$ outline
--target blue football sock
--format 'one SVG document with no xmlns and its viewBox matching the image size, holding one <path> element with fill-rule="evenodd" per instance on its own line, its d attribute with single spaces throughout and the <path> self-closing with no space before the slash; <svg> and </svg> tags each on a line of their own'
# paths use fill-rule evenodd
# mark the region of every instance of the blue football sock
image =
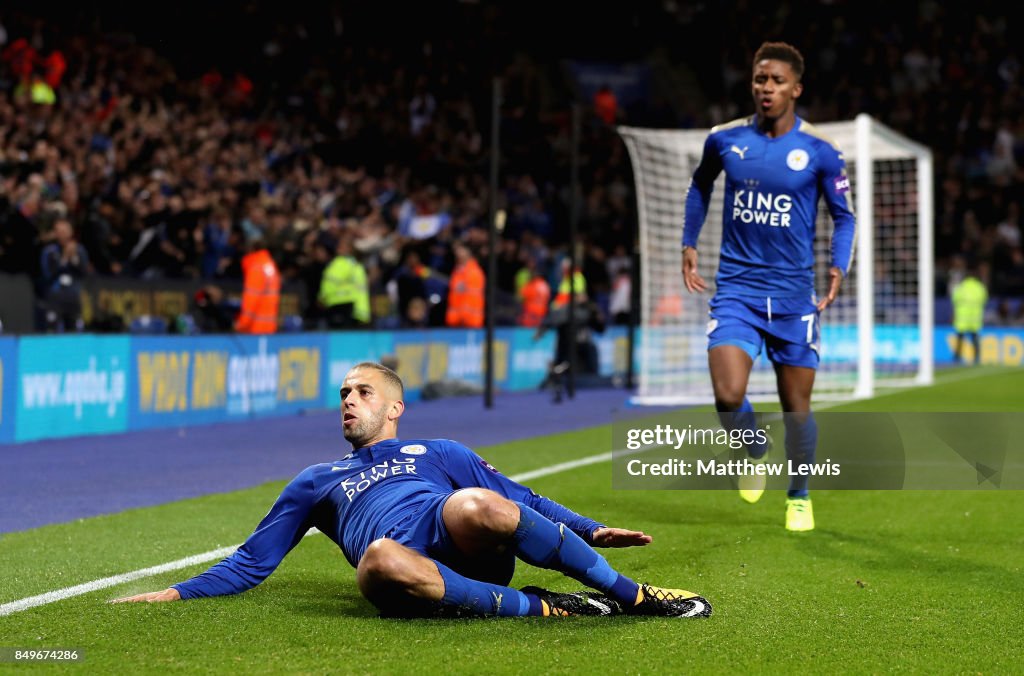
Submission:
<svg viewBox="0 0 1024 676">
<path fill-rule="evenodd" d="M 605 593 L 618 602 L 632 605 L 636 601 L 638 589 L 637 583 L 615 571 L 602 556 L 576 534 L 562 524 L 553 522 L 525 504 L 517 502 L 520 512 L 520 521 L 513 537 L 516 556 L 534 566 L 557 570 L 589 586 Z"/>
<path fill-rule="evenodd" d="M 735 411 L 719 410 L 722 425 L 731 434 L 733 430 L 742 430 L 744 438 L 758 438 L 757 432 L 758 428 L 753 406 L 745 396 L 739 409 Z M 754 441 L 747 446 L 749 456 L 755 459 L 763 457 L 768 449 L 767 443 Z"/>
<path fill-rule="evenodd" d="M 482 615 L 511 616 L 542 615 L 542 608 L 539 597 L 525 594 L 513 588 L 474 580 L 458 574 L 440 562 L 434 561 L 444 582 L 445 590 L 442 601 L 444 605 L 457 606 Z"/>
<path fill-rule="evenodd" d="M 815 460 L 818 431 L 817 425 L 812 413 L 808 413 L 804 423 L 798 419 L 804 415 L 788 413 L 784 415 L 786 429 L 785 442 L 787 458 L 794 468 L 802 465 L 813 464 Z M 809 497 L 808 486 L 808 476 L 797 475 L 791 476 L 788 494 L 788 498 L 805 498 Z"/>
</svg>

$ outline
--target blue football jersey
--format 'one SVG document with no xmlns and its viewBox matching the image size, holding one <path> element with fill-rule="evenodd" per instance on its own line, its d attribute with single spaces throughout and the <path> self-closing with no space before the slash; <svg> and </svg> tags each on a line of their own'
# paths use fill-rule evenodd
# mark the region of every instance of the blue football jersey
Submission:
<svg viewBox="0 0 1024 676">
<path fill-rule="evenodd" d="M 715 179 L 724 169 L 725 181 L 722 242 L 717 280 L 718 294 L 790 297 L 805 296 L 814 292 L 814 237 L 819 197 L 824 199 L 834 224 L 831 246 L 831 264 L 847 274 L 852 260 L 855 228 L 849 181 L 842 152 L 808 123 L 798 117 L 792 130 L 777 138 L 769 138 L 758 129 L 753 116 L 715 127 L 707 137 L 701 161 L 687 190 L 682 245 L 695 247 L 707 213 Z"/>
<path fill-rule="evenodd" d="M 340 547 L 351 565 L 356 566 L 369 544 L 392 533 L 426 501 L 462 488 L 479 487 L 490 489 L 511 500 L 522 502 L 554 521 L 561 522 L 589 542 L 593 531 L 602 526 L 504 476 L 472 450 L 452 440 L 390 440 L 357 450 L 338 461 L 310 466 L 294 477 L 249 538 L 235 552 L 200 575 L 174 586 L 184 599 L 237 593 L 253 587 L 266 578 L 312 526 L 317 528 Z"/>
</svg>

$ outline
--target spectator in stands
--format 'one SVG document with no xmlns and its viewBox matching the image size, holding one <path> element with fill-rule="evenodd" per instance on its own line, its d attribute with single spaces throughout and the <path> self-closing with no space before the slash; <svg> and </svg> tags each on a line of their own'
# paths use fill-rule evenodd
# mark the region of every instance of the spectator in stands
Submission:
<svg viewBox="0 0 1024 676">
<path fill-rule="evenodd" d="M 608 125 L 612 125 L 616 123 L 619 114 L 617 98 L 614 92 L 607 84 L 603 84 L 595 93 L 593 99 L 593 105 L 596 116 L 604 123 Z"/>
<path fill-rule="evenodd" d="M 1024 316 L 1024 249 L 1018 245 L 1009 252 L 1009 259 L 1005 266 L 996 277 L 994 286 L 998 287 L 999 303 L 998 310 L 1000 320 L 1006 323 L 1020 323 Z"/>
<path fill-rule="evenodd" d="M 280 297 L 280 289 L 281 281 L 278 269 L 263 239 L 259 237 L 249 240 L 247 253 L 242 260 L 243 280 L 243 290 L 240 310 L 234 326 L 236 332 L 250 334 L 269 334 L 277 332 Z"/>
<path fill-rule="evenodd" d="M 53 225 L 52 242 L 44 247 L 41 257 L 41 282 L 44 298 L 46 331 L 53 332 L 81 331 L 84 327 L 82 316 L 81 291 L 81 280 L 92 271 L 85 248 L 77 241 L 70 220 L 61 216 Z"/>
<path fill-rule="evenodd" d="M 195 324 L 200 333 L 222 333 L 229 332 L 233 329 L 237 307 L 232 305 L 226 297 L 222 288 L 213 284 L 206 284 L 193 295 L 193 308 L 191 313 Z"/>
<path fill-rule="evenodd" d="M 223 73 L 213 88 L 174 70 L 174 44 L 154 53 L 139 35 L 130 43 L 111 45 L 109 11 L 95 4 L 74 15 L 48 17 L 55 31 L 38 41 L 36 18 L 4 12 L 9 38 L 0 61 L 0 153 L 7 203 L 0 188 L 0 269 L 37 276 L 45 224 L 38 217 L 54 199 L 62 199 L 98 273 L 153 277 L 194 274 L 199 253 L 161 232 L 157 194 L 183 196 L 187 210 L 223 209 L 253 234 L 287 221 L 279 266 L 284 277 L 294 274 L 290 260 L 310 260 L 309 239 L 299 251 L 298 226 L 351 218 L 367 225 L 360 236 L 383 244 L 363 259 L 371 282 L 391 280 L 397 250 L 393 207 L 417 192 L 416 179 L 438 186 L 437 203 L 450 206 L 455 236 L 480 224 L 486 211 L 486 138 L 478 123 L 489 103 L 490 77 L 481 77 L 487 59 L 466 59 L 463 40 L 439 42 L 428 37 L 399 46 L 374 33 L 375 59 L 371 67 L 353 63 L 360 50 L 310 50 L 311 42 L 296 49 L 282 33 L 272 37 L 265 67 L 234 78 L 225 61 L 235 47 L 209 43 L 203 53 L 210 70 Z M 1019 201 L 1024 183 L 1024 126 L 1018 109 L 1020 58 L 1013 50 L 1012 21 L 972 14 L 961 6 L 917 14 L 912 32 L 903 23 L 916 12 L 855 16 L 828 2 L 813 12 L 795 12 L 787 0 L 778 10 L 820 65 L 801 100 L 809 120 L 849 119 L 862 110 L 933 148 L 943 206 L 935 244 L 940 269 L 955 251 L 989 260 L 994 280 L 1013 277 L 1012 232 L 1002 226 L 994 237 L 985 235 L 999 219 L 988 213 L 1001 194 L 1008 203 Z M 565 182 L 571 135 L 563 101 L 571 97 L 525 57 L 513 60 L 506 44 L 494 43 L 494 58 L 509 57 L 502 142 L 503 170 L 510 177 L 508 230 L 527 248 L 535 232 L 542 247 L 564 242 L 569 202 Z M 729 46 L 696 55 L 689 47 L 712 25 L 747 25 L 760 20 L 746 5 L 702 9 L 671 3 L 649 14 L 678 27 L 669 58 L 689 66 L 710 107 L 705 111 L 685 107 L 683 90 L 669 102 L 675 112 L 659 118 L 702 127 L 728 120 L 746 99 L 744 50 Z M 585 130 L 580 149 L 584 156 L 582 225 L 604 246 L 631 240 L 620 225 L 631 222 L 630 165 L 616 134 L 603 123 Z M 103 197 L 110 227 L 109 256 L 99 251 L 86 208 Z M 31 104 L 28 89 L 33 71 L 41 67 L 58 105 Z M 629 114 L 649 120 L 661 101 L 629 103 Z M 958 41 L 919 41 L 907 35 L 962 35 Z M 240 280 L 239 254 L 219 277 Z M 966 222 L 966 238 L 960 220 L 968 208 L 979 216 L 980 230 Z M 520 9 L 511 4 L 497 10 L 495 21 L 511 18 Z M 970 194 L 949 196 L 946 185 L 971 185 Z M 408 60 L 406 48 L 426 50 L 431 54 L 422 60 Z M 161 247 L 165 241 L 184 253 L 184 261 Z M 313 53 L 333 64 L 329 70 L 308 57 Z M 983 246 L 986 239 L 1005 242 L 1009 248 Z M 13 88 L 24 81 L 25 96 L 17 100 Z M 621 94 L 614 109 L 621 120 L 624 103 Z M 355 26 L 360 10 L 352 7 L 348 17 Z M 870 49 L 888 56 L 872 62 Z M 849 63 L 862 64 L 852 76 Z M 200 209 L 195 196 L 209 201 Z"/>
<path fill-rule="evenodd" d="M 409 302 L 416 298 L 426 299 L 425 279 L 431 275 L 430 269 L 423 263 L 416 248 L 411 247 L 404 252 L 402 265 L 397 268 L 389 285 L 392 290 L 393 301 L 400 318 L 407 316 Z"/>
<path fill-rule="evenodd" d="M 415 87 L 415 94 L 409 104 L 410 116 L 410 131 L 413 137 L 421 136 L 431 125 L 437 109 L 437 102 L 429 90 L 427 76 L 420 76 L 417 80 Z"/>
<path fill-rule="evenodd" d="M 109 199 L 99 199 L 89 210 L 82 228 L 82 243 L 88 253 L 96 273 L 102 275 L 118 275 L 122 269 L 122 263 L 117 254 L 118 247 L 121 243 L 121 237 L 114 227 L 113 222 L 116 217 L 115 208 L 113 202 Z"/>
<path fill-rule="evenodd" d="M 325 233 L 317 231 L 309 231 L 304 238 L 304 250 L 299 271 L 299 278 L 304 287 L 306 302 L 303 313 L 304 323 L 309 328 L 323 328 L 326 323 L 326 312 L 319 300 L 324 271 L 333 259 L 333 252 L 337 247 L 335 239 Z"/>
<path fill-rule="evenodd" d="M 406 313 L 403 318 L 401 324 L 401 328 L 420 329 L 424 329 L 429 327 L 429 308 L 426 300 L 420 297 L 414 297 L 409 302 Z"/>
<path fill-rule="evenodd" d="M 522 265 L 518 244 L 513 238 L 500 238 L 498 252 L 496 256 L 496 284 L 499 291 L 511 295 L 516 292 L 515 283 L 515 278 Z"/>
<path fill-rule="evenodd" d="M 614 324 L 621 325 L 626 325 L 630 323 L 632 302 L 632 280 L 629 266 L 621 264 L 615 272 L 612 283 L 612 289 L 609 300 L 609 314 Z"/>
<path fill-rule="evenodd" d="M 217 207 L 202 228 L 202 238 L 201 275 L 203 279 L 212 279 L 228 277 L 234 267 L 240 266 L 239 254 L 241 231 L 235 228 L 229 210 L 223 207 Z"/>
<path fill-rule="evenodd" d="M 455 267 L 450 278 L 446 323 L 449 327 L 472 328 L 481 328 L 484 322 L 485 296 L 485 275 L 468 246 L 458 240 L 452 247 L 455 260 Z"/>
</svg>

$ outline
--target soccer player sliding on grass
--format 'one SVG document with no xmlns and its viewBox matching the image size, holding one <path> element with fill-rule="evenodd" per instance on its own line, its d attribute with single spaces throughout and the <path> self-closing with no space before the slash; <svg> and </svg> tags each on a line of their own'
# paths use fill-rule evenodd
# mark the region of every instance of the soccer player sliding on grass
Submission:
<svg viewBox="0 0 1024 676">
<path fill-rule="evenodd" d="M 236 552 L 196 577 L 162 591 L 121 598 L 114 602 L 165 601 L 239 593 L 260 584 L 313 526 L 336 543 L 356 570 L 360 592 L 386 616 L 547 616 L 620 614 L 691 617 L 711 615 L 711 606 L 704 598 L 687 591 L 639 584 L 614 570 L 593 547 L 647 546 L 653 539 L 642 532 L 608 527 L 576 513 L 503 476 L 470 449 L 452 440 L 398 440 L 396 427 L 404 410 L 403 385 L 396 373 L 381 364 L 365 362 L 350 369 L 340 390 L 342 426 L 353 451 L 339 461 L 310 466 L 291 481 L 252 535 Z M 517 557 L 535 566 L 557 570 L 598 591 L 557 593 L 530 586 L 520 590 L 509 587 Z"/>
</svg>

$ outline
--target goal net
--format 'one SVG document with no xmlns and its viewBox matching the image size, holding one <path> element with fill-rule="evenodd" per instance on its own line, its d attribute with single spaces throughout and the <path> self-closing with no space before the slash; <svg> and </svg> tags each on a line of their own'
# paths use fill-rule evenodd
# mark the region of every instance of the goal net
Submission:
<svg viewBox="0 0 1024 676">
<path fill-rule="evenodd" d="M 863 114 L 854 121 L 814 124 L 822 133 L 837 143 L 844 153 L 853 193 L 858 228 L 854 262 L 837 301 L 822 314 L 820 362 L 814 393 L 817 400 L 837 400 L 872 396 L 877 387 L 931 383 L 933 375 L 933 208 L 931 151 Z M 683 289 L 681 273 L 681 237 L 686 191 L 710 130 L 666 130 L 618 127 L 631 158 L 636 184 L 641 262 L 641 327 L 638 344 L 638 391 L 633 401 L 640 404 L 711 403 L 713 398 L 706 356 L 708 302 L 713 293 L 721 240 L 724 179 L 719 176 L 700 238 L 699 272 L 709 285 L 707 293 L 690 295 Z M 826 291 L 832 223 L 826 205 L 819 203 L 816 243 L 816 284 L 819 297 Z M 777 398 L 774 373 L 763 353 L 755 363 L 747 392 L 752 401 Z"/>
</svg>

